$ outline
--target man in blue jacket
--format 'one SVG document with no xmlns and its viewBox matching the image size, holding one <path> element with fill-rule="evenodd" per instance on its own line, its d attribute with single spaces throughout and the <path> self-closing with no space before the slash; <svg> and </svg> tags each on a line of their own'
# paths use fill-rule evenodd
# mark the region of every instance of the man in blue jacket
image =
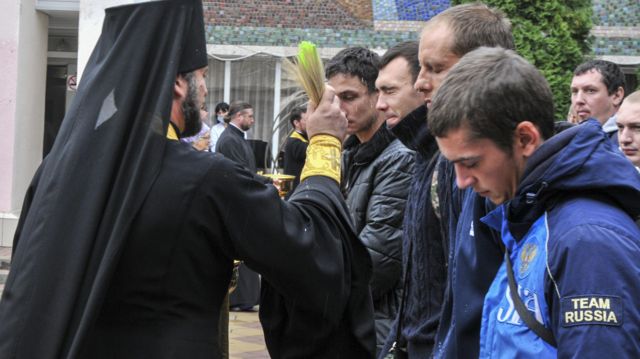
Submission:
<svg viewBox="0 0 640 359">
<path fill-rule="evenodd" d="M 487 210 L 484 205 L 485 201 L 470 190 L 459 190 L 453 186 L 453 168 L 439 155 L 438 162 L 421 171 L 416 170 L 416 176 L 407 207 L 407 218 L 413 222 L 405 222 L 405 233 L 414 245 L 412 252 L 411 274 L 402 331 L 407 343 L 409 358 L 425 358 L 432 350 L 434 358 L 477 358 L 479 351 L 480 323 L 483 299 L 501 262 L 501 254 L 496 234 L 488 226 L 472 219 L 481 217 Z M 431 102 L 447 73 L 465 54 L 481 46 L 498 46 L 510 49 L 515 48 L 510 22 L 501 11 L 479 3 L 456 5 L 439 14 L 427 22 L 421 33 L 419 49 L 420 68 L 414 87 L 424 95 L 426 105 L 430 106 Z M 392 130 L 401 140 L 400 130 L 417 135 L 423 133 L 419 127 L 407 130 L 401 128 L 409 126 L 413 123 L 405 119 Z M 434 140 L 428 131 L 425 137 L 416 136 L 422 147 Z M 446 277 L 444 292 L 438 285 L 444 268 Z M 434 288 L 429 294 L 414 294 L 418 288 Z M 437 253 L 440 247 L 445 251 L 445 260 L 438 260 Z M 434 336 L 431 324 L 435 320 L 438 326 Z M 420 124 L 426 128 L 425 113 Z M 457 103 L 457 96 L 450 99 L 451 103 Z M 447 238 L 440 246 L 441 238 Z M 422 221 L 421 214 L 427 218 Z M 435 212 L 437 219 L 433 220 Z"/>
<path fill-rule="evenodd" d="M 552 137 L 554 129 L 552 95 L 546 80 L 535 68 L 512 51 L 496 48 L 481 48 L 466 55 L 449 73 L 434 98 L 428 123 L 443 154 L 455 167 L 457 186 L 462 189 L 469 188 L 498 207 L 481 220 L 500 233 L 506 260 L 500 267 L 484 300 L 479 357 L 640 357 L 640 311 L 634 301 L 640 294 L 640 231 L 633 221 L 640 215 L 640 176 L 635 169 L 610 142 L 597 121 L 591 120 Z"/>
</svg>

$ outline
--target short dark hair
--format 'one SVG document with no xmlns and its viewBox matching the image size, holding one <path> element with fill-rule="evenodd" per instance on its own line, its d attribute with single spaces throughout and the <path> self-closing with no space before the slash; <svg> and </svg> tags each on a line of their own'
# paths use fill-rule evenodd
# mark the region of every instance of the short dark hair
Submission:
<svg viewBox="0 0 640 359">
<path fill-rule="evenodd" d="M 440 13 L 427 22 L 424 28 L 427 32 L 430 25 L 438 23 L 445 23 L 453 33 L 453 41 L 450 51 L 460 57 L 473 50 L 481 46 L 496 47 L 515 50 L 515 43 L 511 29 L 511 22 L 501 10 L 491 8 L 484 4 L 476 2 L 452 7 Z"/>
<path fill-rule="evenodd" d="M 378 65 L 381 58 L 376 53 L 368 49 L 361 47 L 352 47 L 341 50 L 332 59 L 327 62 L 325 70 L 326 78 L 329 79 L 335 75 L 340 74 L 350 75 L 359 78 L 361 83 L 367 87 L 369 93 L 375 92 L 375 84 L 378 74 Z"/>
<path fill-rule="evenodd" d="M 295 127 L 294 122 L 295 121 L 299 121 L 302 117 L 302 115 L 306 112 L 306 108 L 298 107 L 299 108 L 295 108 L 290 112 L 289 117 L 289 121 L 291 125 L 291 126 Z"/>
<path fill-rule="evenodd" d="M 450 131 L 466 126 L 470 131 L 471 139 L 487 138 L 507 153 L 511 154 L 514 140 L 514 132 L 518 124 L 524 121 L 531 121 L 539 130 L 543 139 L 551 138 L 554 130 L 554 110 L 552 93 L 546 79 L 535 67 L 511 50 L 496 48 L 481 47 L 465 55 L 449 72 L 434 97 L 428 118 L 428 125 L 434 136 L 445 137 Z"/>
<path fill-rule="evenodd" d="M 217 114 L 220 112 L 225 112 L 229 111 L 229 104 L 228 104 L 225 102 L 219 102 L 215 107 L 215 113 Z"/>
<path fill-rule="evenodd" d="M 574 72 L 574 76 L 578 76 L 595 69 L 601 74 L 603 82 L 607 88 L 609 96 L 617 91 L 621 86 L 624 90 L 625 84 L 625 77 L 619 66 L 612 62 L 603 60 L 591 60 L 578 65 Z"/>
<path fill-rule="evenodd" d="M 418 41 L 407 41 L 398 44 L 387 50 L 380 60 L 378 67 L 380 71 L 392 61 L 399 57 L 401 57 L 405 59 L 409 65 L 411 75 L 413 82 L 415 82 L 420 70 L 420 66 L 418 57 L 419 45 Z"/>
<path fill-rule="evenodd" d="M 233 101 L 230 106 L 228 114 L 225 117 L 225 123 L 229 123 L 234 116 L 238 113 L 244 110 L 248 109 L 252 109 L 252 107 L 249 103 L 242 101 Z"/>
</svg>

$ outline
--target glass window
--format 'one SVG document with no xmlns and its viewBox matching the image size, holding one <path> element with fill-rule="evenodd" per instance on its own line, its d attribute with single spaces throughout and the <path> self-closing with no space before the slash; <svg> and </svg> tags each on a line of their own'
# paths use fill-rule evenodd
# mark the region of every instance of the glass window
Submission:
<svg viewBox="0 0 640 359">
<path fill-rule="evenodd" d="M 231 62 L 231 80 L 230 101 L 245 101 L 252 105 L 254 111 L 255 123 L 252 129 L 248 131 L 248 138 L 262 140 L 267 142 L 271 142 L 274 106 L 273 102 L 274 98 L 274 89 L 276 57 L 256 55 L 242 60 Z"/>
<path fill-rule="evenodd" d="M 224 86 L 225 62 L 213 58 L 209 58 L 208 63 L 208 71 L 207 82 L 208 98 L 207 100 L 210 119 L 214 119 L 215 114 L 213 112 L 217 104 L 224 101 Z"/>
</svg>

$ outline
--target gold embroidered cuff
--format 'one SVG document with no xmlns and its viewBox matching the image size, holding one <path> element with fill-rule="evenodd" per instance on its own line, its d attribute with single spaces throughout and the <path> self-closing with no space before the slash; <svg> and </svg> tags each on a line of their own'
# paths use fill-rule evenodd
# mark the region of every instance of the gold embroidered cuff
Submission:
<svg viewBox="0 0 640 359">
<path fill-rule="evenodd" d="M 301 182 L 308 177 L 317 175 L 329 177 L 340 183 L 341 157 L 341 142 L 335 137 L 327 135 L 316 135 L 310 139 L 309 145 L 306 152 L 306 161 L 301 174 Z"/>
</svg>

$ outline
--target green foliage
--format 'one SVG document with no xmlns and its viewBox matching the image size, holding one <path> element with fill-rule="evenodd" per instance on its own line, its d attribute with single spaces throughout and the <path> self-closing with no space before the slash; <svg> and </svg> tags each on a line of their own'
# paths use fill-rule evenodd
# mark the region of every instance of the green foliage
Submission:
<svg viewBox="0 0 640 359">
<path fill-rule="evenodd" d="M 589 32 L 592 26 L 592 5 L 590 0 L 550 0 L 546 1 L 534 0 L 484 0 L 487 5 L 502 10 L 512 22 L 517 52 L 532 63 L 544 74 L 553 92 L 556 109 L 555 113 L 557 119 L 565 119 L 570 103 L 570 93 L 569 89 L 574 68 L 585 60 L 585 56 L 591 53 Z M 451 5 L 455 5 L 474 1 L 468 0 L 454 0 Z"/>
</svg>

